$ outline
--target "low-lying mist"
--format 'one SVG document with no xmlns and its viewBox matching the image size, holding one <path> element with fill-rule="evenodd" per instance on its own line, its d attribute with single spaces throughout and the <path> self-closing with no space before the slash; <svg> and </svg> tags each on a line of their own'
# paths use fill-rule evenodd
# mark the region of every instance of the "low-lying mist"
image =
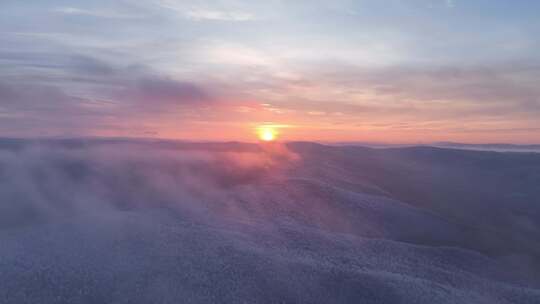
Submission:
<svg viewBox="0 0 540 304">
<path fill-rule="evenodd" d="M 80 146 L 67 146 L 60 143 L 33 143 L 18 149 L 0 150 L 0 198 L 1 202 L 0 223 L 1 228 L 25 225 L 73 216 L 97 215 L 114 210 L 125 211 L 140 208 L 164 208 L 181 209 L 187 212 L 212 208 L 212 201 L 218 204 L 238 187 L 255 185 L 265 180 L 279 179 L 284 167 L 299 159 L 297 155 L 287 150 L 285 146 L 273 146 L 268 148 L 248 147 L 242 151 L 229 150 L 215 151 L 191 145 L 176 148 L 155 146 L 151 144 L 124 143 L 123 142 Z"/>
</svg>

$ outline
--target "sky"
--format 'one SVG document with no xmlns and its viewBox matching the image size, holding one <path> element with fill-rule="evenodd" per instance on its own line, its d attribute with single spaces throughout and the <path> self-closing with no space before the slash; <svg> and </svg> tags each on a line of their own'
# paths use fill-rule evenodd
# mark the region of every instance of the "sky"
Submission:
<svg viewBox="0 0 540 304">
<path fill-rule="evenodd" d="M 256 130 L 262 126 L 274 127 L 282 140 L 391 142 L 396 143 L 420 143 L 438 141 L 478 142 L 540 143 L 540 1 L 510 0 L 366 0 L 305 1 L 279 0 L 254 1 L 232 0 L 209 1 L 149 0 L 24 0 L 0 0 L 0 137 L 134 137 L 197 140 L 256 141 Z"/>
</svg>

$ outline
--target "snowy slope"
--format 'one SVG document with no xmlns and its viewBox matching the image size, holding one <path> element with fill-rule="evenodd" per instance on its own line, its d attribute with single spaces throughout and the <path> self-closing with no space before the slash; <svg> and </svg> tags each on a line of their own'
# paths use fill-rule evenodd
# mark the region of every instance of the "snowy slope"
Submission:
<svg viewBox="0 0 540 304">
<path fill-rule="evenodd" d="M 331 147 L 308 143 L 262 146 L 234 143 L 214 144 L 112 140 L 6 141 L 0 144 L 0 303 L 539 303 L 539 224 L 540 194 L 537 186 L 540 155 L 447 150 L 430 148 L 372 149 L 357 147 Z"/>
</svg>

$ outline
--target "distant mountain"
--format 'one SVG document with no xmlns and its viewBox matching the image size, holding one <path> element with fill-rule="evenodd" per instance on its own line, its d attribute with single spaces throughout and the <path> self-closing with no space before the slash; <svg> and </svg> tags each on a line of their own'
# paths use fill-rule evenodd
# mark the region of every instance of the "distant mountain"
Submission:
<svg viewBox="0 0 540 304">
<path fill-rule="evenodd" d="M 434 147 L 458 149 L 478 150 L 487 151 L 510 152 L 540 152 L 540 144 L 510 144 L 504 143 L 482 144 L 471 144 L 452 142 L 415 143 L 401 144 L 369 142 L 345 142 L 329 143 L 324 143 L 325 144 L 335 146 L 361 146 L 375 148 L 383 148 L 418 147 Z"/>
<path fill-rule="evenodd" d="M 437 142 L 432 145 L 439 147 L 460 148 L 468 149 L 491 150 L 502 150 L 511 151 L 513 150 L 518 151 L 522 150 L 529 151 L 540 151 L 540 144 L 521 145 L 500 143 L 486 144 L 469 144 L 449 142 Z"/>
</svg>

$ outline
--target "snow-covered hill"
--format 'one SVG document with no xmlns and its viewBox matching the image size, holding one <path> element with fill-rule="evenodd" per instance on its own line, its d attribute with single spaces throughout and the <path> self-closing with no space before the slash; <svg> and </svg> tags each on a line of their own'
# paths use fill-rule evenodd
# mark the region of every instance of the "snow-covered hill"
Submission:
<svg viewBox="0 0 540 304">
<path fill-rule="evenodd" d="M 0 142 L 0 303 L 540 303 L 540 154 L 481 152 L 422 147 L 379 149 L 299 143 L 258 145 L 235 143 L 188 143 L 165 141 L 107 140 L 58 140 L 32 141 L 7 139 Z"/>
</svg>

